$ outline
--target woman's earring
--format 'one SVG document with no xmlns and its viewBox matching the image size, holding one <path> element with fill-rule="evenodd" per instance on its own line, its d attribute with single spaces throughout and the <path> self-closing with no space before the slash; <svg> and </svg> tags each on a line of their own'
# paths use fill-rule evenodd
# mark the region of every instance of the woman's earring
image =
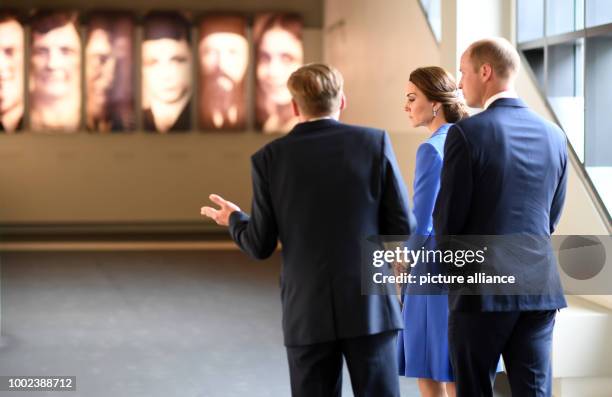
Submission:
<svg viewBox="0 0 612 397">
<path fill-rule="evenodd" d="M 433 111 L 433 117 L 436 117 L 438 112 L 438 110 L 434 108 L 432 109 Z"/>
</svg>

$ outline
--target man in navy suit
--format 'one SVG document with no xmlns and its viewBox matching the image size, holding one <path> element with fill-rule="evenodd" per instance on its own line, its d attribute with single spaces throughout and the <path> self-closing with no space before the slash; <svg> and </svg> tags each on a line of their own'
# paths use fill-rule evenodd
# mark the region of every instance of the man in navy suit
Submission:
<svg viewBox="0 0 612 397">
<path fill-rule="evenodd" d="M 462 76 L 459 85 L 469 106 L 483 108 L 483 112 L 455 124 L 449 131 L 445 145 L 441 185 L 434 212 L 434 227 L 438 235 L 525 235 L 549 237 L 553 233 L 560 216 L 565 196 L 567 175 L 567 151 L 565 135 L 557 126 L 544 120 L 532 111 L 516 96 L 513 87 L 520 63 L 519 55 L 511 44 L 503 39 L 485 39 L 472 44 L 461 57 L 460 69 Z M 449 338 L 452 363 L 459 397 L 493 396 L 492 385 L 499 356 L 503 356 L 513 395 L 520 397 L 551 396 L 551 357 L 552 335 L 556 310 L 566 306 L 553 257 L 538 263 L 539 271 L 553 275 L 552 287 L 542 294 L 449 296 Z"/>
<path fill-rule="evenodd" d="M 292 395 L 302 397 L 320 397 L 341 396 L 342 358 L 346 360 L 355 396 L 399 397 L 396 357 L 396 335 L 402 324 L 398 300 L 393 294 L 369 295 L 361 292 L 361 275 L 362 247 L 367 237 L 378 235 L 409 235 L 415 224 L 409 210 L 407 193 L 388 136 L 384 131 L 340 123 L 337 118 L 345 103 L 342 77 L 338 71 L 324 64 L 308 64 L 293 73 L 287 83 L 293 98 L 294 113 L 301 119 L 289 134 L 268 144 L 252 156 L 253 200 L 250 218 L 234 204 L 214 194 L 209 198 L 221 208 L 202 207 L 202 213 L 222 225 L 229 225 L 230 234 L 240 248 L 254 258 L 265 259 L 275 251 L 279 237 L 282 244 L 283 263 L 280 282 L 283 311 L 283 329 L 289 364 Z"/>
</svg>

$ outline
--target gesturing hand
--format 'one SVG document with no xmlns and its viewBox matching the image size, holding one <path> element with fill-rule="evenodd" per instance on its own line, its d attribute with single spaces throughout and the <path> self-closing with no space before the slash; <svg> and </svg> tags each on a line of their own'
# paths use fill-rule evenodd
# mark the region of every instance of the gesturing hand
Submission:
<svg viewBox="0 0 612 397">
<path fill-rule="evenodd" d="M 232 212 L 236 211 L 240 211 L 240 208 L 235 204 L 231 202 L 224 199 L 218 195 L 214 194 L 209 195 L 209 199 L 220 207 L 218 210 L 208 206 L 201 207 L 201 215 L 206 216 L 214 220 L 218 225 L 225 226 L 229 226 L 229 217 Z"/>
</svg>

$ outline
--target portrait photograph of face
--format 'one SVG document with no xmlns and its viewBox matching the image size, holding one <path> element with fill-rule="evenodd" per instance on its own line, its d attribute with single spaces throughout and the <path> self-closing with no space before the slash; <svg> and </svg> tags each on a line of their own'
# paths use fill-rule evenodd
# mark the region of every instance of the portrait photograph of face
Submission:
<svg viewBox="0 0 612 397">
<path fill-rule="evenodd" d="M 21 130 L 23 126 L 24 96 L 24 30 L 22 26 L 15 15 L 0 12 L 0 133 L 12 133 Z"/>
<path fill-rule="evenodd" d="M 297 118 L 294 114 L 291 103 L 291 96 L 286 84 L 290 74 L 303 65 L 302 19 L 298 16 L 291 14 L 268 13 L 258 15 L 255 20 L 253 33 L 256 50 L 256 119 L 258 127 L 265 133 L 286 133 L 298 122 Z"/>
<path fill-rule="evenodd" d="M 81 108 L 81 43 L 78 31 L 78 16 L 76 12 L 58 11 L 40 11 L 33 15 L 31 22 L 31 54 L 29 82 L 30 86 L 30 113 L 32 129 L 38 131 L 53 131 L 74 132 L 79 128 Z"/>
<path fill-rule="evenodd" d="M 149 13 L 145 20 L 142 48 L 143 122 L 145 131 L 154 131 L 162 133 L 180 131 L 187 131 L 191 129 L 191 122 L 192 68 L 192 58 L 189 21 L 181 14 L 177 12 L 160 12 Z"/>
<path fill-rule="evenodd" d="M 86 114 L 86 125 L 88 130 L 100 132 L 112 132 L 133 130 L 135 125 L 134 112 L 133 77 L 133 58 L 132 54 L 134 25 L 132 18 L 127 14 L 107 12 L 95 14 L 91 16 L 88 23 L 85 47 Z"/>
<path fill-rule="evenodd" d="M 200 26 L 200 32 L 198 45 L 200 90 L 199 91 L 199 111 L 200 127 L 204 129 L 221 130 L 244 129 L 246 125 L 245 107 L 246 93 L 245 77 L 249 60 L 249 47 L 246 35 L 246 19 L 239 16 L 210 16 L 202 19 Z"/>
</svg>

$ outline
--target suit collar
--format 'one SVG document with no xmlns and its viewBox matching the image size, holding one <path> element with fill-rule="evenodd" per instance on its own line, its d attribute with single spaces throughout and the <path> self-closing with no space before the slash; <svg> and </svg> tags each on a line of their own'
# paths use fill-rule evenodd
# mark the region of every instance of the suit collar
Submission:
<svg viewBox="0 0 612 397">
<path fill-rule="evenodd" d="M 526 108 L 527 106 L 523 100 L 519 98 L 500 98 L 491 103 L 489 107 L 487 109 L 493 108 L 496 107 L 519 107 Z"/>
<path fill-rule="evenodd" d="M 484 108 L 485 111 L 490 105 L 492 103 L 496 100 L 502 98 L 518 98 L 518 96 L 514 90 L 505 90 L 497 93 L 493 95 L 486 100 L 483 108 Z"/>
<path fill-rule="evenodd" d="M 290 134 L 298 134 L 311 132 L 336 126 L 340 124 L 340 122 L 334 119 L 326 118 L 325 119 L 321 119 L 299 123 L 295 125 L 293 129 L 290 132 Z"/>
</svg>

